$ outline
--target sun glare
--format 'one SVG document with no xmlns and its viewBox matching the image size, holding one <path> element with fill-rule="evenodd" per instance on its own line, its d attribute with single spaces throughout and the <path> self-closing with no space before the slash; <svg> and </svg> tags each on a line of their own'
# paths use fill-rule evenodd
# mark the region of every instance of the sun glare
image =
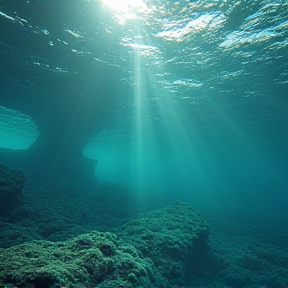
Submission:
<svg viewBox="0 0 288 288">
<path fill-rule="evenodd" d="M 119 22 L 121 24 L 125 24 L 127 20 L 137 19 L 137 13 L 139 13 L 143 12 L 147 10 L 147 7 L 145 3 L 141 0 L 102 0 L 103 4 L 111 10 Z"/>
</svg>

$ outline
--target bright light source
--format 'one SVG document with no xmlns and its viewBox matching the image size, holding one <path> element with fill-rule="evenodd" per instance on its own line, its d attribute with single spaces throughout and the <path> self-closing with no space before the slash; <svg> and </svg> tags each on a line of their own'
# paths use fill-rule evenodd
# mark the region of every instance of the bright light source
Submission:
<svg viewBox="0 0 288 288">
<path fill-rule="evenodd" d="M 128 20 L 134 19 L 137 19 L 137 12 L 142 13 L 147 10 L 147 6 L 146 5 L 142 0 L 102 0 L 103 4 L 109 8 L 113 13 L 114 15 L 118 20 L 120 24 L 126 24 L 124 23 Z"/>
<path fill-rule="evenodd" d="M 141 0 L 102 0 L 104 4 L 108 7 L 113 11 L 119 13 L 125 13 L 130 12 L 133 10 L 141 8 L 140 9 L 146 8 L 146 7 L 145 3 Z"/>
</svg>

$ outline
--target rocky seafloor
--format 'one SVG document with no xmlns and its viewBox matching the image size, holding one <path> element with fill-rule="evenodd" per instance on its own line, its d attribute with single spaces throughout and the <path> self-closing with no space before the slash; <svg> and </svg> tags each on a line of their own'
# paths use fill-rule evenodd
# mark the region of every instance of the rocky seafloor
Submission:
<svg viewBox="0 0 288 288">
<path fill-rule="evenodd" d="M 1 179 L 0 202 L 1 206 L 0 221 L 0 288 L 26 287 L 32 288 L 73 287 L 77 288 L 92 287 L 175 287 L 263 287 L 288 288 L 288 234 L 282 225 L 277 226 L 262 219 L 262 226 L 259 230 L 259 221 L 254 223 L 250 218 L 227 216 L 225 225 L 215 215 L 200 216 L 198 212 L 186 203 L 174 202 L 169 205 L 148 211 L 148 205 L 138 203 L 136 198 L 121 187 L 110 183 L 103 183 L 97 188 L 97 192 L 84 194 L 68 182 L 63 181 L 25 185 L 23 175 L 1 164 Z"/>
</svg>

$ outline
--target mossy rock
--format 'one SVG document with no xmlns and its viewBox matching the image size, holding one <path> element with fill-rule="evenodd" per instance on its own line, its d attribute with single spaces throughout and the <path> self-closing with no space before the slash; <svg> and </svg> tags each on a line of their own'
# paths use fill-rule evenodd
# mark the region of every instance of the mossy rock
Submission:
<svg viewBox="0 0 288 288">
<path fill-rule="evenodd" d="M 185 278 L 195 274 L 193 263 L 197 263 L 205 253 L 209 229 L 206 223 L 191 206 L 183 203 L 176 202 L 165 208 L 144 214 L 138 219 L 130 222 L 120 228 L 116 234 L 108 232 L 104 233 L 94 231 L 66 241 L 51 242 L 46 240 L 31 241 L 23 244 L 0 250 L 0 280 L 4 283 L 12 283 L 21 287 L 30 282 L 37 287 L 45 288 L 57 283 L 75 283 L 79 282 L 92 283 L 98 286 L 111 287 L 109 283 L 123 282 L 125 287 L 131 286 L 136 287 L 140 286 L 151 287 L 166 287 L 169 281 L 176 285 L 183 284 Z"/>
<path fill-rule="evenodd" d="M 193 275 L 197 274 L 197 269 L 201 268 L 201 265 L 198 265 L 202 257 L 205 257 L 208 248 L 207 244 L 207 240 L 209 233 L 209 226 L 189 204 L 179 202 L 175 202 L 167 207 L 154 211 L 143 214 L 140 218 L 132 221 L 122 226 L 119 233 L 120 237 L 140 250 L 143 256 L 151 258 L 155 265 L 164 277 L 171 281 L 178 282 L 174 284 L 180 285 L 184 283 L 184 279 L 188 279 Z"/>
<path fill-rule="evenodd" d="M 76 283 L 80 281 L 85 281 L 89 283 L 102 283 L 103 281 L 114 280 L 128 281 L 131 277 L 131 272 L 135 275 L 137 279 L 142 276 L 152 280 L 158 274 L 153 262 L 148 259 L 139 258 L 137 250 L 133 254 L 126 253 L 128 243 L 122 247 L 123 243 L 115 234 L 109 233 L 102 233 L 94 231 L 64 242 L 34 241 L 5 249 L 1 249 L 0 254 L 0 279 L 5 283 L 14 283 L 19 286 L 24 285 L 26 283 L 32 283 L 39 287 L 48 287 L 54 283 Z M 130 251 L 136 250 L 134 247 L 129 247 Z"/>
</svg>

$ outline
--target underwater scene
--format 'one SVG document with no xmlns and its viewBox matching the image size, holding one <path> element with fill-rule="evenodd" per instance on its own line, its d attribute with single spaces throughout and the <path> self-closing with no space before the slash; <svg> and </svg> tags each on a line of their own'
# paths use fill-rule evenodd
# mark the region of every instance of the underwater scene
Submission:
<svg viewBox="0 0 288 288">
<path fill-rule="evenodd" d="M 0 288 L 263 288 L 288 288 L 288 0 L 282 0 L 0 0 Z"/>
</svg>

